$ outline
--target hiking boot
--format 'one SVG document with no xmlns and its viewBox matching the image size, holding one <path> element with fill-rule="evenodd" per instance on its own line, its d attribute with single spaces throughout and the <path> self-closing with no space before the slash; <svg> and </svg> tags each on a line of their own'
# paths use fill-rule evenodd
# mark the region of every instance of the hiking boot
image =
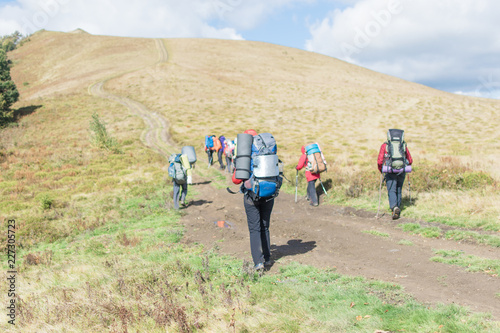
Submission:
<svg viewBox="0 0 500 333">
<path fill-rule="evenodd" d="M 319 203 L 311 203 L 310 205 L 315 207 L 319 205 Z"/>
<path fill-rule="evenodd" d="M 274 261 L 273 261 L 270 259 L 264 262 L 264 267 L 267 268 L 271 267 L 274 263 Z"/>
<path fill-rule="evenodd" d="M 254 266 L 254 268 L 256 271 L 263 270 L 264 268 L 264 264 L 262 263 L 258 263 L 258 264 Z"/>
<path fill-rule="evenodd" d="M 398 219 L 399 219 L 400 215 L 400 211 L 399 207 L 394 207 L 393 210 L 392 214 L 392 218 L 393 220 Z"/>
</svg>

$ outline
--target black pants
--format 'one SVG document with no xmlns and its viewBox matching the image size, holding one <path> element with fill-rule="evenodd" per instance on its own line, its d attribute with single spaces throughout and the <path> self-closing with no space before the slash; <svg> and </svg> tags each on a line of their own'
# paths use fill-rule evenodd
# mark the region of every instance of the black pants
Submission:
<svg viewBox="0 0 500 333">
<path fill-rule="evenodd" d="M 312 180 L 308 182 L 307 190 L 307 194 L 311 204 L 313 205 L 317 205 L 319 202 L 318 203 L 318 198 L 316 190 L 316 184 L 315 186 L 316 180 Z"/>
<path fill-rule="evenodd" d="M 253 201 L 248 195 L 244 195 L 244 204 L 250 236 L 250 243 L 252 258 L 255 265 L 270 260 L 271 255 L 270 248 L 270 236 L 269 232 L 270 218 L 274 203 L 274 199 L 267 201 L 263 200 L 257 201 Z"/>
<path fill-rule="evenodd" d="M 206 152 L 208 156 L 208 165 L 211 166 L 213 162 L 213 151 L 209 149 Z"/>
</svg>

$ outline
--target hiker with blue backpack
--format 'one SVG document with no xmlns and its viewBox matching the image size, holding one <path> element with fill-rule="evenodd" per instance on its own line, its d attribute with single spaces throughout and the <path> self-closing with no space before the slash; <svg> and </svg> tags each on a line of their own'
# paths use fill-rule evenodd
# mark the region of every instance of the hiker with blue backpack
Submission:
<svg viewBox="0 0 500 333">
<path fill-rule="evenodd" d="M 182 206 L 186 207 L 186 198 L 188 191 L 188 182 L 192 177 L 192 169 L 190 161 L 190 156 L 186 153 L 184 154 L 174 154 L 170 155 L 169 160 L 170 164 L 168 170 L 168 175 L 172 178 L 173 184 L 173 193 L 174 209 L 179 210 L 179 195 Z"/>
<path fill-rule="evenodd" d="M 206 154 L 207 152 L 208 160 L 208 166 L 209 168 L 212 164 L 213 160 L 214 142 L 213 137 L 214 139 L 215 135 L 208 135 L 206 136 L 205 137 L 205 147 L 204 147 Z"/>
<path fill-rule="evenodd" d="M 218 151 L 218 161 L 220 165 L 220 169 L 222 170 L 226 169 L 225 168 L 223 161 L 223 153 L 225 148 L 226 142 L 226 138 L 222 135 L 218 137 L 221 145 L 221 147 Z"/>
<path fill-rule="evenodd" d="M 378 168 L 383 178 L 385 174 L 385 180 L 388 192 L 389 203 L 392 214 L 392 219 L 398 219 L 401 213 L 402 191 L 405 179 L 407 173 L 411 172 L 411 166 L 413 161 L 404 139 L 404 130 L 394 129 L 389 129 L 387 133 L 387 141 L 381 145 L 377 161 Z"/>
<path fill-rule="evenodd" d="M 233 184 L 241 184 L 240 190 L 244 195 L 243 201 L 250 235 L 250 241 L 251 253 L 254 264 L 254 269 L 259 271 L 272 266 L 270 244 L 270 235 L 269 231 L 270 219 L 274 204 L 274 198 L 278 195 L 282 182 L 278 158 L 276 154 L 277 150 L 276 142 L 273 136 L 268 133 L 257 134 L 256 130 L 249 130 L 237 135 L 235 170 L 232 177 Z"/>
</svg>

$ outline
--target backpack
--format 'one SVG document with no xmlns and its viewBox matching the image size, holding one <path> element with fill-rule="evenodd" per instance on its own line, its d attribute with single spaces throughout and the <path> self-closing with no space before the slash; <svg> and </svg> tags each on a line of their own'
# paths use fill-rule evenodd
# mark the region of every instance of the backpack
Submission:
<svg viewBox="0 0 500 333">
<path fill-rule="evenodd" d="M 305 147 L 305 149 L 307 156 L 308 164 L 307 162 L 306 170 L 316 174 L 327 171 L 327 164 L 322 152 L 318 144 L 316 142 Z"/>
<path fill-rule="evenodd" d="M 213 141 L 213 137 L 209 135 L 208 134 L 205 138 L 205 147 L 209 149 L 213 148 L 214 144 Z"/>
<path fill-rule="evenodd" d="M 170 155 L 169 160 L 170 164 L 168 168 L 168 174 L 176 183 L 181 185 L 185 183 L 187 179 L 187 176 L 186 171 L 182 164 L 180 159 L 182 154 L 174 154 Z"/>
<path fill-rule="evenodd" d="M 386 141 L 387 157 L 385 163 L 385 165 L 389 166 L 392 172 L 398 172 L 403 171 L 408 164 L 406 157 L 406 152 L 407 148 L 406 143 L 404 140 L 404 130 L 394 129 L 389 129 L 387 133 L 387 143 Z"/>
<path fill-rule="evenodd" d="M 224 153 L 226 156 L 227 157 L 231 159 L 234 155 L 234 150 L 235 146 L 233 142 L 231 140 L 227 140 L 225 143 Z"/>
<path fill-rule="evenodd" d="M 214 137 L 212 138 L 213 144 L 213 145 L 211 149 L 211 150 L 218 151 L 221 149 L 221 142 L 218 137 Z"/>
<path fill-rule="evenodd" d="M 254 137 L 252 146 L 251 159 L 251 164 L 250 169 L 252 174 L 249 180 L 245 182 L 245 187 L 253 200 L 258 200 L 263 198 L 267 199 L 271 199 L 278 196 L 282 183 L 282 178 L 280 175 L 280 162 L 277 155 L 277 147 L 275 139 L 270 133 L 262 133 Z"/>
</svg>

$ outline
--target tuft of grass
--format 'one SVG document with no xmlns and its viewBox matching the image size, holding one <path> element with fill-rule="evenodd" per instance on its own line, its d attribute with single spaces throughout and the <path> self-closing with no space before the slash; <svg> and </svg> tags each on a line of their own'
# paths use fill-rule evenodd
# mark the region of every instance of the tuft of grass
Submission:
<svg viewBox="0 0 500 333">
<path fill-rule="evenodd" d="M 481 272 L 496 277 L 498 277 L 500 273 L 500 260 L 490 259 L 481 258 L 476 256 L 470 255 L 466 255 L 463 251 L 451 250 L 434 250 L 434 253 L 439 255 L 430 259 L 431 261 L 449 264 L 458 266 L 465 267 L 467 271 L 474 272 Z"/>
<path fill-rule="evenodd" d="M 409 233 L 420 235 L 427 238 L 440 238 L 442 235 L 442 230 L 438 227 L 423 227 L 418 224 L 414 223 L 406 223 L 402 224 L 399 224 L 398 227 L 402 229 L 406 232 L 411 232 Z"/>
<path fill-rule="evenodd" d="M 376 230 L 364 230 L 361 232 L 371 234 L 376 236 L 383 237 L 387 238 L 391 236 L 387 233 L 380 232 Z"/>
<path fill-rule="evenodd" d="M 100 148 L 105 149 L 114 153 L 122 153 L 121 149 L 120 149 L 116 140 L 110 136 L 106 128 L 106 124 L 101 120 L 96 112 L 93 113 L 90 121 L 91 141 L 96 147 Z"/>
</svg>

